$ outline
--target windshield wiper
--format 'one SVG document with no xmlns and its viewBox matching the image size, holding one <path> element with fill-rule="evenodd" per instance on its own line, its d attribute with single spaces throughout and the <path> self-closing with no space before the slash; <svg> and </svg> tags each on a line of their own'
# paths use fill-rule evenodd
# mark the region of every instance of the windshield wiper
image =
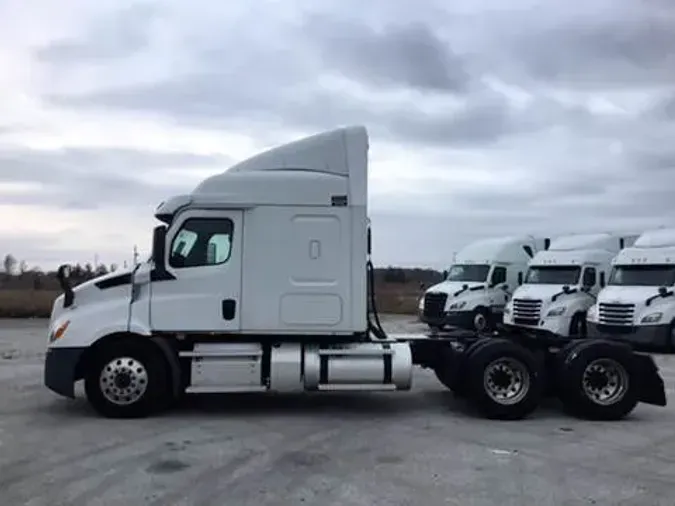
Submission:
<svg viewBox="0 0 675 506">
<path fill-rule="evenodd" d="M 674 295 L 674 291 L 670 291 L 664 286 L 662 286 L 658 288 L 658 293 L 646 299 L 645 305 L 648 306 L 650 305 L 652 301 L 656 299 L 661 297 L 664 298 Z"/>
</svg>

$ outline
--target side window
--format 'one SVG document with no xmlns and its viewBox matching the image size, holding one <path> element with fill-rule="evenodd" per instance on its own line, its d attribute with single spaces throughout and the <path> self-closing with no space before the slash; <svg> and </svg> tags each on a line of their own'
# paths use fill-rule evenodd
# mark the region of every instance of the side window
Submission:
<svg viewBox="0 0 675 506">
<path fill-rule="evenodd" d="M 493 286 L 496 285 L 506 282 L 507 275 L 506 277 L 507 272 L 505 267 L 496 267 L 493 272 L 492 277 L 492 281 L 491 283 Z"/>
<path fill-rule="evenodd" d="M 192 218 L 185 221 L 172 241 L 169 260 L 169 265 L 176 268 L 192 267 L 222 264 L 228 261 L 231 255 L 232 240 L 234 224 L 229 218 Z"/>
<path fill-rule="evenodd" d="M 585 269 L 583 276 L 583 286 L 595 286 L 596 282 L 596 272 L 595 268 L 590 268 L 590 267 Z"/>
</svg>

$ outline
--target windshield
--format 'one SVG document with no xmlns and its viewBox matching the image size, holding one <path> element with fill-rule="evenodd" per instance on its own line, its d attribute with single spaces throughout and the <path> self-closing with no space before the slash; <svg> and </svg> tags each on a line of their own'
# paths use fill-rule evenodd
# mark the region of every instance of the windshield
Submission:
<svg viewBox="0 0 675 506">
<path fill-rule="evenodd" d="M 568 285 L 577 285 L 581 271 L 581 267 L 577 266 L 533 266 L 528 269 L 525 280 L 525 284 L 545 284 Z"/>
<path fill-rule="evenodd" d="M 490 265 L 453 265 L 450 269 L 448 273 L 447 281 L 465 281 L 482 282 L 486 281 L 490 269 Z"/>
<path fill-rule="evenodd" d="M 615 266 L 612 270 L 608 285 L 627 286 L 652 286 L 656 287 L 663 286 L 672 286 L 675 282 L 675 265 L 631 265 L 629 266 Z"/>
</svg>

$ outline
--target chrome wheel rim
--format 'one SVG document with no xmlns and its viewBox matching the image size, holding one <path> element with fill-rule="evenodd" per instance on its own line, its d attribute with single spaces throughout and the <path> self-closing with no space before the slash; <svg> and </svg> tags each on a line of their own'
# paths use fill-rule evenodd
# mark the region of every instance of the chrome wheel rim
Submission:
<svg viewBox="0 0 675 506">
<path fill-rule="evenodd" d="M 584 370 L 582 380 L 582 384 L 585 395 L 590 399 L 597 404 L 605 406 L 611 405 L 617 403 L 624 397 L 629 385 L 629 377 L 627 372 L 623 365 L 613 359 L 605 358 L 595 360 L 588 364 Z"/>
<path fill-rule="evenodd" d="M 105 365 L 100 375 L 99 382 L 100 390 L 107 401 L 117 405 L 129 405 L 135 403 L 143 396 L 147 389 L 148 379 L 148 374 L 146 368 L 141 362 L 134 358 L 128 357 L 120 357 L 112 360 Z"/>
<path fill-rule="evenodd" d="M 526 366 L 520 361 L 510 357 L 502 357 L 488 364 L 484 371 L 484 388 L 488 396 L 497 403 L 504 405 L 512 405 L 522 401 L 528 393 L 530 388 L 530 375 Z"/>
</svg>

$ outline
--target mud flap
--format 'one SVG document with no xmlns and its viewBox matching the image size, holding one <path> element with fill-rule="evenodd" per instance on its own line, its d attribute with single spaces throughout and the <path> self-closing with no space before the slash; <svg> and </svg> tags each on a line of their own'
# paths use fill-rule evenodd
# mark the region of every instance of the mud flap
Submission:
<svg viewBox="0 0 675 506">
<path fill-rule="evenodd" d="M 667 406 L 667 401 L 664 383 L 657 366 L 652 356 L 640 353 L 633 354 L 638 371 L 638 377 L 640 381 L 639 401 L 648 404 L 660 406 Z"/>
</svg>

